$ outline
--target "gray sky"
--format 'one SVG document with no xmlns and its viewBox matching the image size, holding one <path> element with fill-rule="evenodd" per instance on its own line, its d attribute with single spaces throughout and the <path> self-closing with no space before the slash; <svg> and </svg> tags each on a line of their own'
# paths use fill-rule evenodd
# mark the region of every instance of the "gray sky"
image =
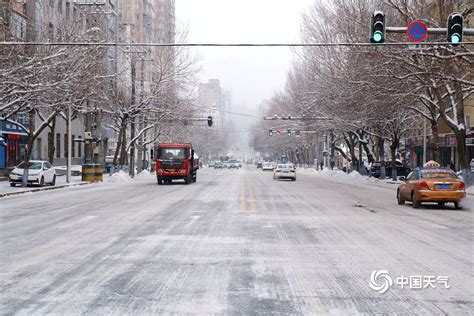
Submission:
<svg viewBox="0 0 474 316">
<path fill-rule="evenodd" d="M 300 19 L 302 11 L 307 10 L 315 0 L 180 0 L 176 0 L 176 15 L 178 23 L 187 24 L 189 29 L 189 42 L 198 43 L 295 43 L 300 42 Z M 220 79 L 222 87 L 227 90 L 231 90 L 235 111 L 242 105 L 248 108 L 256 109 L 262 100 L 270 98 L 274 91 L 278 91 L 284 88 L 287 72 L 291 66 L 292 54 L 289 48 L 283 47 L 279 48 L 271 47 L 252 48 L 246 47 L 215 47 L 196 49 L 202 57 L 202 64 L 201 81 L 206 81 L 210 78 Z"/>
</svg>

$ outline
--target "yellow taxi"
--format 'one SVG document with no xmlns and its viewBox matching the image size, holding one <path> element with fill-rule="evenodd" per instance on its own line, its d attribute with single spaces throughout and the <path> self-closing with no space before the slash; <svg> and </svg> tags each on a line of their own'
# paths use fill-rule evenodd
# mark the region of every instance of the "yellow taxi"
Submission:
<svg viewBox="0 0 474 316">
<path fill-rule="evenodd" d="M 465 185 L 463 181 L 449 168 L 441 168 L 439 164 L 431 160 L 421 168 L 416 168 L 404 179 L 403 177 L 399 178 L 404 181 L 398 188 L 397 193 L 398 204 L 402 205 L 407 201 L 411 201 L 414 208 L 419 208 L 422 202 L 437 202 L 439 206 L 443 206 L 447 203 L 454 203 L 455 209 L 461 209 L 460 202 L 466 196 Z"/>
</svg>

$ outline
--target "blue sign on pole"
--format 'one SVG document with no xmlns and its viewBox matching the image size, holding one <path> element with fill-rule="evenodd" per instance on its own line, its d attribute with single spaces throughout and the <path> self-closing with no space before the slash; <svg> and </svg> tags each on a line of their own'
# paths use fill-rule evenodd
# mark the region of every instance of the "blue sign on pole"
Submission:
<svg viewBox="0 0 474 316">
<path fill-rule="evenodd" d="M 428 34 L 428 30 L 426 26 L 423 22 L 419 21 L 414 21 L 408 25 L 406 32 L 407 38 L 414 42 L 420 42 L 425 40 Z"/>
</svg>

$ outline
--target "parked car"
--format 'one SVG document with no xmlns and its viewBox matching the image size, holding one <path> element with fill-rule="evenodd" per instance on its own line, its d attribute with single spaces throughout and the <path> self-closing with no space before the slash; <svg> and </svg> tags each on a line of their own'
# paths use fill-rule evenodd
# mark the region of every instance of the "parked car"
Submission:
<svg viewBox="0 0 474 316">
<path fill-rule="evenodd" d="M 32 160 L 29 163 L 27 183 L 36 185 L 43 186 L 47 183 L 54 186 L 56 181 L 56 173 L 54 168 L 48 161 Z M 21 184 L 25 165 L 23 161 L 9 173 L 9 181 L 11 186 L 13 187 L 17 184 Z"/>
<path fill-rule="evenodd" d="M 411 172 L 411 168 L 410 168 L 399 161 L 396 161 L 396 165 L 397 177 L 404 176 L 402 177 L 407 177 L 410 172 Z M 380 169 L 381 165 L 380 162 L 374 162 L 371 167 L 370 170 L 372 176 L 376 178 L 380 178 Z M 389 162 L 385 162 L 385 173 L 387 178 L 391 178 L 392 176 L 392 166 L 391 162 L 387 161 Z"/>
<path fill-rule="evenodd" d="M 417 168 L 410 173 L 406 179 L 402 176 L 404 183 L 400 184 L 397 193 L 397 198 L 398 204 L 402 205 L 407 201 L 411 201 L 414 208 L 419 208 L 422 202 L 437 202 L 439 206 L 444 206 L 445 203 L 454 203 L 455 209 L 460 209 L 459 203 L 466 196 L 465 185 L 463 181 L 449 168 L 431 167 L 424 167 L 422 168 Z"/>
<path fill-rule="evenodd" d="M 214 167 L 216 162 L 212 161 L 211 160 L 208 164 L 209 169 L 210 168 L 213 168 Z"/>
<path fill-rule="evenodd" d="M 260 161 L 256 162 L 256 165 L 257 169 L 260 168 L 262 168 L 262 163 L 263 162 Z"/>
<path fill-rule="evenodd" d="M 273 171 L 274 167 L 273 163 L 269 162 L 263 162 L 262 167 L 262 169 L 263 171 L 268 170 Z"/>
<path fill-rule="evenodd" d="M 224 168 L 224 164 L 221 162 L 216 162 L 214 165 L 214 169 L 222 169 Z"/>
<path fill-rule="evenodd" d="M 274 180 L 285 179 L 289 179 L 292 181 L 296 181 L 296 171 L 294 165 L 290 164 L 278 164 L 275 169 L 273 173 L 273 178 Z"/>
</svg>

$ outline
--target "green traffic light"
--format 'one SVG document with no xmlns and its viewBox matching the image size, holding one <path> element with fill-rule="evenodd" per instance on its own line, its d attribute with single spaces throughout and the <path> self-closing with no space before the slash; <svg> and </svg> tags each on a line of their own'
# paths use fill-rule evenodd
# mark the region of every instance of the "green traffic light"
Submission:
<svg viewBox="0 0 474 316">
<path fill-rule="evenodd" d="M 382 32 L 378 31 L 376 31 L 373 36 L 373 40 L 376 42 L 380 42 L 383 38 L 383 36 Z"/>
<path fill-rule="evenodd" d="M 451 36 L 451 43 L 456 43 L 454 44 L 460 43 L 461 39 L 461 36 L 459 34 L 455 33 Z"/>
</svg>

